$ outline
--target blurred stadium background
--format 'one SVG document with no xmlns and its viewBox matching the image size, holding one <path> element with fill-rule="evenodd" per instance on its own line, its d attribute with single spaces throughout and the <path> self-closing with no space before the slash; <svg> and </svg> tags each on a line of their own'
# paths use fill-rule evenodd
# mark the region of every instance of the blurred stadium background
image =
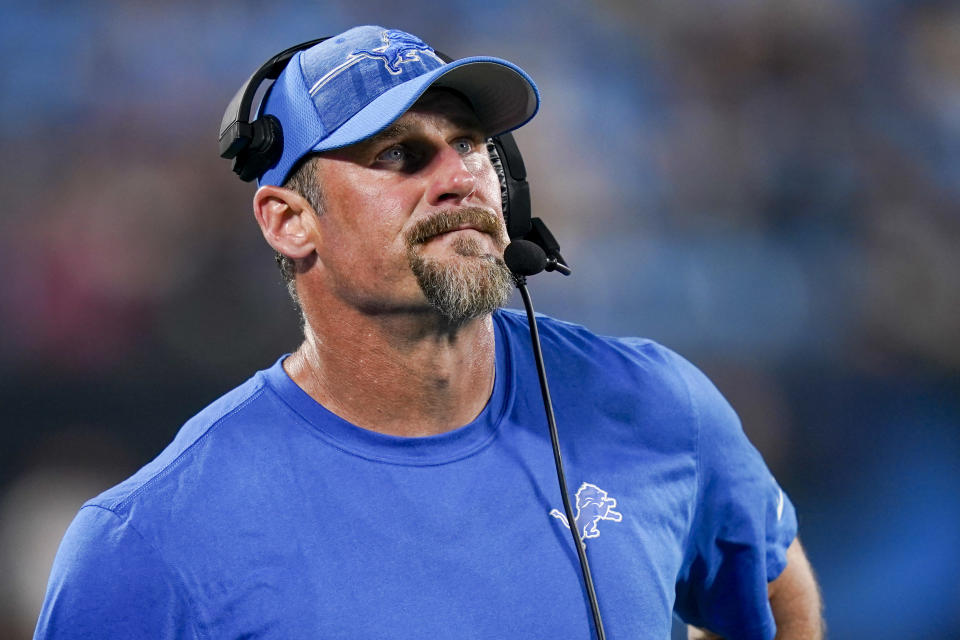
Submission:
<svg viewBox="0 0 960 640">
<path fill-rule="evenodd" d="M 518 136 L 531 176 L 535 212 L 549 221 L 575 271 L 572 277 L 541 276 L 533 282 L 537 309 L 611 334 L 652 336 L 705 368 L 738 410 L 749 433 L 799 508 L 802 536 L 822 582 L 832 638 L 960 638 L 960 57 L 960 2 L 894 0 L 505 1 L 390 2 L 386 1 L 39 2 L 0 2 L 0 142 L 5 160 L 0 179 L 0 419 L 0 638 L 30 637 L 57 542 L 80 503 L 150 460 L 194 411 L 298 343 L 296 318 L 250 212 L 252 188 L 239 182 L 217 156 L 216 134 L 222 110 L 242 80 L 267 57 L 290 44 L 365 23 L 404 28 L 454 56 L 490 53 L 515 61 L 531 73 L 543 92 L 543 110 Z"/>
</svg>

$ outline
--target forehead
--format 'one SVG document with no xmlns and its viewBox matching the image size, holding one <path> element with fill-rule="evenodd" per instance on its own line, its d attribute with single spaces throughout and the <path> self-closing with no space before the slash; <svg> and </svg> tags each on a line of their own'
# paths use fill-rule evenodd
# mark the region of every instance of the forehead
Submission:
<svg viewBox="0 0 960 640">
<path fill-rule="evenodd" d="M 423 95 L 398 120 L 402 120 L 407 115 L 413 113 L 423 113 L 443 116 L 458 125 L 483 131 L 483 126 L 469 102 L 463 95 L 452 89 L 440 87 L 430 89 Z"/>
</svg>

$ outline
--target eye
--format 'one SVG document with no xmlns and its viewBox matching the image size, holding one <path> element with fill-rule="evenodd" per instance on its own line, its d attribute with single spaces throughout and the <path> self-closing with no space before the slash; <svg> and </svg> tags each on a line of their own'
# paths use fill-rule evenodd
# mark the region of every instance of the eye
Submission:
<svg viewBox="0 0 960 640">
<path fill-rule="evenodd" d="M 382 164 L 402 164 L 409 159 L 409 155 L 408 150 L 401 146 L 393 146 L 381 152 L 376 158 L 376 162 Z"/>
<path fill-rule="evenodd" d="M 454 140 L 451 146 L 461 155 L 465 155 L 473 151 L 475 147 L 474 142 L 469 138 L 459 138 Z"/>
</svg>

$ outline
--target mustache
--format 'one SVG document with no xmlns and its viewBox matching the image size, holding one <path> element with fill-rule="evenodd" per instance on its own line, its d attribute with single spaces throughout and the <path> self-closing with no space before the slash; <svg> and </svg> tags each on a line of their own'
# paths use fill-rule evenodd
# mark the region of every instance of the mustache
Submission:
<svg viewBox="0 0 960 640">
<path fill-rule="evenodd" d="M 439 212 L 417 222 L 407 233 L 407 240 L 410 245 L 421 244 L 435 236 L 455 230 L 464 226 L 468 226 L 490 235 L 501 245 L 505 245 L 504 234 L 500 218 L 488 210 L 477 207 L 469 207 L 446 212 Z"/>
</svg>

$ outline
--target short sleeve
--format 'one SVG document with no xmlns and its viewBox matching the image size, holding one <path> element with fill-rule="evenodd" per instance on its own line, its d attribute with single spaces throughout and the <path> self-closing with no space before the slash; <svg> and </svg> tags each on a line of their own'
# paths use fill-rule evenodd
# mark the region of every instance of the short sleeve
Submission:
<svg viewBox="0 0 960 640">
<path fill-rule="evenodd" d="M 695 514 L 685 554 L 685 561 L 677 582 L 675 610 L 684 621 L 730 638 L 768 640 L 774 637 L 776 628 L 769 604 L 767 586 L 786 567 L 786 550 L 796 536 L 797 522 L 793 506 L 766 466 L 760 454 L 748 440 L 734 411 L 710 381 L 697 369 L 684 361 L 680 369 L 687 382 L 693 408 L 699 424 L 698 447 L 698 494 Z"/>
<path fill-rule="evenodd" d="M 95 506 L 84 506 L 68 529 L 57 553 L 35 634 L 34 640 L 129 639 L 194 639 L 196 635 L 184 601 L 157 553 L 130 524 L 111 511 Z"/>
</svg>

